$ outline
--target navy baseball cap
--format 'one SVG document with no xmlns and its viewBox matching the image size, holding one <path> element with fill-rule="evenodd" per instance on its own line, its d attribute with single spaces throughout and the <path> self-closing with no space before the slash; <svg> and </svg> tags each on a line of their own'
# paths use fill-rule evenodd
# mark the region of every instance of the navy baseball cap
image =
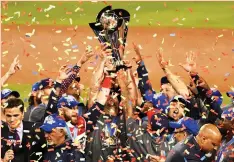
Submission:
<svg viewBox="0 0 234 162">
<path fill-rule="evenodd" d="M 223 119 L 226 119 L 230 121 L 234 119 L 234 108 L 233 107 L 225 110 L 224 110 L 221 116 Z"/>
<path fill-rule="evenodd" d="M 72 95 L 69 95 L 61 97 L 58 101 L 57 108 L 68 107 L 68 108 L 72 108 L 78 105 L 79 103 Z"/>
<path fill-rule="evenodd" d="M 47 78 L 42 80 L 38 82 L 37 81 L 34 85 L 33 83 L 32 90 L 33 91 L 42 90 L 46 88 L 47 87 L 52 87 L 54 83 L 52 79 L 51 78 Z"/>
<path fill-rule="evenodd" d="M 161 113 L 156 113 L 158 114 L 154 114 L 151 118 L 150 123 L 153 131 L 163 130 L 161 129 L 165 128 L 164 129 L 160 134 L 156 134 L 159 136 L 163 134 L 169 127 L 169 120 L 167 116 L 165 114 Z"/>
<path fill-rule="evenodd" d="M 36 91 L 39 90 L 40 84 L 40 82 L 35 82 L 37 83 L 33 84 L 32 89 L 32 91 Z"/>
<path fill-rule="evenodd" d="M 227 96 L 229 97 L 233 96 L 234 98 L 234 92 L 232 91 L 228 92 L 226 92 Z"/>
<path fill-rule="evenodd" d="M 47 116 L 45 119 L 43 124 L 40 128 L 44 130 L 44 131 L 49 133 L 53 130 L 52 129 L 59 127 L 64 127 L 65 129 L 66 125 L 66 122 L 60 117 L 56 114 L 52 114 L 52 115 Z"/>
<path fill-rule="evenodd" d="M 219 90 L 215 89 L 216 88 L 211 88 L 212 92 L 212 96 L 217 96 L 218 98 L 219 99 L 215 101 L 220 105 L 222 105 L 223 99 L 222 95 Z"/>
<path fill-rule="evenodd" d="M 181 119 L 177 122 L 170 122 L 169 125 L 170 128 L 178 129 L 182 128 L 191 134 L 196 135 L 197 135 L 199 130 L 199 126 L 197 121 L 193 119 L 188 117 L 185 117 Z M 174 132 L 176 133 L 177 131 L 175 130 Z"/>
<path fill-rule="evenodd" d="M 21 97 L 20 96 L 20 95 L 17 91 L 13 91 L 9 89 L 3 89 L 1 92 L 1 99 L 5 99 L 11 95 L 12 95 L 17 98 Z"/>
<path fill-rule="evenodd" d="M 185 105 L 190 104 L 190 102 L 184 98 L 184 97 L 180 95 L 175 95 L 177 96 L 174 96 L 170 102 L 180 102 L 184 104 Z"/>
</svg>

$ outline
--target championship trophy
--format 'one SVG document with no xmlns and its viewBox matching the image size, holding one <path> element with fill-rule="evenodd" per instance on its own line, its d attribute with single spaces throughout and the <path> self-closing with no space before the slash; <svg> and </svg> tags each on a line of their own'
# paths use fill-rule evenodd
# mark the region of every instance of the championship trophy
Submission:
<svg viewBox="0 0 234 162">
<path fill-rule="evenodd" d="M 123 65 L 122 61 L 121 60 L 121 56 L 119 50 L 120 45 L 122 45 L 125 47 L 126 40 L 128 31 L 128 24 L 130 20 L 130 16 L 129 12 L 123 9 L 114 9 L 113 11 L 111 6 L 108 6 L 104 8 L 97 14 L 96 21 L 97 22 L 89 23 L 89 25 L 92 29 L 100 42 L 103 43 L 107 44 L 109 49 L 113 49 L 112 50 L 113 65 L 117 67 Z"/>
</svg>

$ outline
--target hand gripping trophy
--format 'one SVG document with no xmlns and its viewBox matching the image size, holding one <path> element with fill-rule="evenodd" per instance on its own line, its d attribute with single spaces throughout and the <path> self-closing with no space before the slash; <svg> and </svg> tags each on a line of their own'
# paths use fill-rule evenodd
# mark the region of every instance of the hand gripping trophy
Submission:
<svg viewBox="0 0 234 162">
<path fill-rule="evenodd" d="M 114 9 L 113 11 L 111 6 L 106 6 L 108 7 L 103 8 L 98 14 L 96 18 L 96 22 L 90 23 L 89 24 L 92 29 L 99 40 L 102 43 L 108 44 L 110 50 L 111 48 L 112 50 L 112 54 L 113 62 L 114 66 L 118 67 L 122 65 L 124 65 L 123 64 L 121 60 L 121 53 L 119 51 L 121 44 L 124 48 L 125 46 L 128 30 L 128 24 L 130 20 L 130 16 L 129 12 L 123 9 Z"/>
</svg>

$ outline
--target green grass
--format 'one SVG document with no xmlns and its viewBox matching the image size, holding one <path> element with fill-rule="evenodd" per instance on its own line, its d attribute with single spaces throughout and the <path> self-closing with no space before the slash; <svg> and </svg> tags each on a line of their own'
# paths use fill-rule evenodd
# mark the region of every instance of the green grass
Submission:
<svg viewBox="0 0 234 162">
<path fill-rule="evenodd" d="M 32 85 L 26 84 L 10 84 L 6 87 L 4 88 L 8 88 L 12 90 L 16 90 L 16 91 L 20 92 L 21 97 L 20 98 L 24 101 L 25 105 L 26 108 L 28 105 L 28 101 L 27 101 L 29 93 L 31 92 L 31 89 Z M 226 93 L 222 93 L 223 97 L 223 105 L 226 105 L 230 103 L 230 98 L 227 97 Z M 88 94 L 84 91 L 81 96 L 83 97 L 81 98 L 87 98 L 88 96 Z"/>
<path fill-rule="evenodd" d="M 161 24 L 160 27 L 192 27 L 207 28 L 205 27 L 214 28 L 234 28 L 234 2 L 166 2 L 166 8 L 163 2 L 111 2 L 109 1 L 105 3 L 103 2 L 57 2 L 34 2 L 9 2 L 8 10 L 2 10 L 2 15 L 5 15 L 9 17 L 13 17 L 14 18 L 8 21 L 3 20 L 1 24 L 11 24 L 13 21 L 17 24 L 26 24 L 26 22 L 31 23 L 32 19 L 35 17 L 39 24 L 44 25 L 54 25 L 53 20 L 56 20 L 56 25 L 70 25 L 69 19 L 71 18 L 73 22 L 73 26 L 77 25 L 80 26 L 88 26 L 88 23 L 95 21 L 96 16 L 99 11 L 108 4 L 112 4 L 114 8 L 122 8 L 127 10 L 130 12 L 131 16 L 130 26 L 157 26 L 158 21 Z M 56 7 L 45 13 L 44 9 L 49 7 L 50 4 Z M 38 12 L 36 8 L 42 8 L 43 12 Z M 18 15 L 13 13 L 18 12 L 19 10 L 21 14 L 18 19 Z M 171 21 L 175 18 L 180 19 L 176 22 Z M 137 12 L 136 9 L 139 5 L 141 7 Z M 80 10 L 76 12 L 75 11 L 79 6 Z M 208 22 L 204 22 L 207 17 L 209 20 Z M 72 12 L 72 14 L 66 14 L 66 12 Z M 181 26 L 177 24 L 177 23 L 184 24 Z M 27 16 L 30 12 L 32 16 Z M 48 18 L 44 15 L 49 14 Z M 192 8 L 192 12 L 188 10 Z M 134 18 L 134 14 L 136 14 L 136 18 Z M 24 11 L 27 14 L 23 15 Z M 185 18 L 184 21 L 181 19 Z M 35 22 L 32 24 L 36 24 Z"/>
</svg>

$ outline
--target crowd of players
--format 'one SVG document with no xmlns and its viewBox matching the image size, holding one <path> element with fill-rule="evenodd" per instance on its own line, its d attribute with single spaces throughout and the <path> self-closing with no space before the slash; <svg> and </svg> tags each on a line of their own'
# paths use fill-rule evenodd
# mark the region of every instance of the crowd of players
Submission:
<svg viewBox="0 0 234 162">
<path fill-rule="evenodd" d="M 196 72 L 196 55 L 192 52 L 188 52 L 185 64 L 181 64 L 181 69 L 185 70 L 190 78 L 190 82 L 187 86 L 182 79 L 171 72 L 170 67 L 164 59 L 161 48 L 156 52 L 158 62 L 165 75 L 161 79 L 161 86 L 158 92 L 153 89 L 148 75 L 147 68 L 137 45 L 133 44 L 136 55 L 133 59 L 137 66 L 135 73 L 129 60 L 123 60 L 122 66 L 114 66 L 112 59 L 112 52 L 107 45 L 102 44 L 98 51 L 86 50 L 83 55 L 73 67 L 65 65 L 59 69 L 57 79 L 46 78 L 33 84 L 28 102 L 29 106 L 25 108 L 24 103 L 20 98 L 20 92 L 8 89 L 1 89 L 1 158 L 3 162 L 31 162 L 35 161 L 54 162 L 112 162 L 116 161 L 163 162 L 234 162 L 234 105 L 234 91 L 226 92 L 232 103 L 222 108 L 222 95 L 216 88 L 210 88 L 206 81 Z M 93 56 L 97 57 L 98 62 L 91 78 L 87 103 L 83 103 L 80 95 L 83 88 L 81 83 L 82 79 L 79 72 L 83 65 Z M 21 68 L 17 56 L 11 65 L 8 72 L 1 78 L 1 87 Z M 161 69 L 153 69 L 155 74 Z"/>
</svg>

